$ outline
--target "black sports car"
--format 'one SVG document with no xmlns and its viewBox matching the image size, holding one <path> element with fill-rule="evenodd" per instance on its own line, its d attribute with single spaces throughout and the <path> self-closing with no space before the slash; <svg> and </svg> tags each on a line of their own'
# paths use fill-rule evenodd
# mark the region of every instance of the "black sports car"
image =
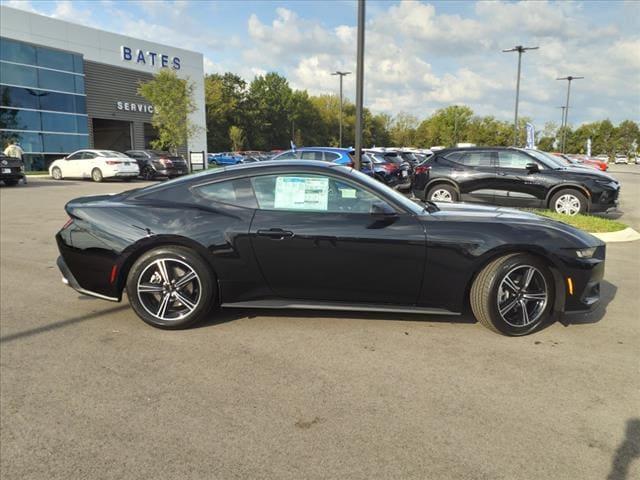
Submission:
<svg viewBox="0 0 640 480">
<path fill-rule="evenodd" d="M 580 213 L 614 210 L 617 206 L 620 187 L 619 181 L 604 173 L 591 169 L 567 166 L 553 156 L 536 150 L 499 147 L 478 147 L 474 148 L 455 148 L 442 150 L 416 167 L 412 190 L 417 197 L 434 201 L 464 201 L 516 207 L 548 208 L 562 214 L 573 215 Z"/>
<path fill-rule="evenodd" d="M 180 328 L 204 318 L 215 304 L 224 307 L 299 308 L 442 314 L 460 314 L 469 305 L 478 320 L 493 330 L 508 335 L 524 335 L 542 327 L 556 310 L 570 312 L 590 309 L 599 302 L 599 284 L 604 272 L 605 245 L 599 239 L 565 224 L 515 210 L 456 204 L 416 203 L 379 182 L 350 168 L 326 162 L 292 160 L 263 162 L 218 169 L 115 195 L 76 198 L 65 206 L 70 218 L 56 237 L 61 255 L 57 261 L 65 282 L 80 292 L 119 302 L 125 289 L 131 306 L 146 323 L 163 328 Z"/>
</svg>

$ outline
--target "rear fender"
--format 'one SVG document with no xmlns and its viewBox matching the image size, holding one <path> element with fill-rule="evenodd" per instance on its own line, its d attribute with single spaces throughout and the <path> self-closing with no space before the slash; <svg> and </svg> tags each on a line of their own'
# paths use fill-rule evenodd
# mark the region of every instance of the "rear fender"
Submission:
<svg viewBox="0 0 640 480">
<path fill-rule="evenodd" d="M 213 275 L 215 275 L 215 270 L 211 256 L 203 245 L 188 238 L 177 235 L 154 235 L 140 240 L 125 249 L 122 253 L 121 257 L 123 260 L 118 265 L 118 272 L 116 280 L 116 289 L 119 299 L 121 299 L 123 290 L 124 290 L 129 272 L 135 261 L 148 251 L 156 248 L 170 246 L 180 246 L 192 249 L 197 253 L 206 261 L 210 268 Z M 216 275 L 216 286 L 218 283 L 218 279 Z"/>
</svg>

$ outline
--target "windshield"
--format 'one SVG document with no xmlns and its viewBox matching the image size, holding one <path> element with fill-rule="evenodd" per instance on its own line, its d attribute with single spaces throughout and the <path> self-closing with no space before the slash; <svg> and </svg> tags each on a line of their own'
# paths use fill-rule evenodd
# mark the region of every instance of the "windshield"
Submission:
<svg viewBox="0 0 640 480">
<path fill-rule="evenodd" d="M 129 158 L 128 156 L 120 152 L 114 151 L 113 151 L 102 150 L 97 153 L 101 156 L 106 157 Z"/>
<path fill-rule="evenodd" d="M 369 176 L 351 168 L 339 166 L 334 168 L 343 168 L 348 169 L 351 174 L 357 177 L 360 182 L 365 184 L 374 190 L 374 191 L 382 189 L 384 190 L 386 196 L 391 197 L 396 203 L 401 205 L 409 211 L 417 215 L 423 214 L 426 211 L 424 207 L 410 200 L 406 197 L 395 190 L 385 185 Z"/>
<path fill-rule="evenodd" d="M 560 159 L 551 154 L 537 150 L 530 149 L 532 150 L 526 150 L 527 153 L 532 156 L 541 161 L 547 167 L 555 169 L 562 168 L 566 167 L 566 164 Z"/>
</svg>

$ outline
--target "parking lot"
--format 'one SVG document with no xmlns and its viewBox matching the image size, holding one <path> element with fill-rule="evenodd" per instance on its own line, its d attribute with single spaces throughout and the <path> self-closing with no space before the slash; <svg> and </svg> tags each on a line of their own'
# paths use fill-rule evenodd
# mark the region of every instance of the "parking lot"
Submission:
<svg viewBox="0 0 640 480">
<path fill-rule="evenodd" d="M 602 307 L 591 314 L 568 317 L 566 325 L 557 323 L 530 337 L 508 338 L 491 333 L 468 317 L 424 317 L 415 315 L 223 310 L 204 324 L 185 331 L 158 331 L 139 320 L 127 305 L 81 296 L 61 283 L 54 235 L 67 219 L 62 206 L 73 197 L 126 190 L 146 183 L 58 181 L 32 177 L 27 186 L 0 189 L 0 297 L 0 361 L 1 465 L 2 479 L 137 478 L 313 478 L 566 479 L 640 478 L 640 242 L 608 244 Z M 610 172 L 622 182 L 621 220 L 640 231 L 640 165 L 614 165 Z"/>
</svg>

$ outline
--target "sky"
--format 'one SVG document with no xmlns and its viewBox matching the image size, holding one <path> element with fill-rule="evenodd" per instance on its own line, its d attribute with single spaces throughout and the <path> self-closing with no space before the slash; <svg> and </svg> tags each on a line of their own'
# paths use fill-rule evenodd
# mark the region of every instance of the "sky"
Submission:
<svg viewBox="0 0 640 480">
<path fill-rule="evenodd" d="M 555 79 L 569 75 L 586 77 L 572 83 L 569 122 L 573 125 L 610 118 L 615 124 L 625 119 L 640 121 L 640 1 L 464 1 L 366 1 L 364 105 L 373 111 L 393 114 L 404 112 L 424 119 L 438 109 L 452 104 L 469 106 L 478 114 L 509 120 L 513 118 L 518 53 L 501 53 L 505 49 L 518 45 L 541 47 L 523 54 L 519 115 L 530 117 L 538 129 L 550 120 L 559 123 L 568 82 Z M 34 1 L 0 0 L 6 5 L 134 37 L 203 52 L 205 73 L 235 72 L 249 81 L 256 75 L 272 71 L 285 75 L 293 88 L 306 89 L 311 94 L 338 93 L 338 79 L 330 73 L 337 70 L 355 72 L 344 80 L 345 97 L 355 100 L 357 2 L 351 0 L 241 1 Z"/>
</svg>

